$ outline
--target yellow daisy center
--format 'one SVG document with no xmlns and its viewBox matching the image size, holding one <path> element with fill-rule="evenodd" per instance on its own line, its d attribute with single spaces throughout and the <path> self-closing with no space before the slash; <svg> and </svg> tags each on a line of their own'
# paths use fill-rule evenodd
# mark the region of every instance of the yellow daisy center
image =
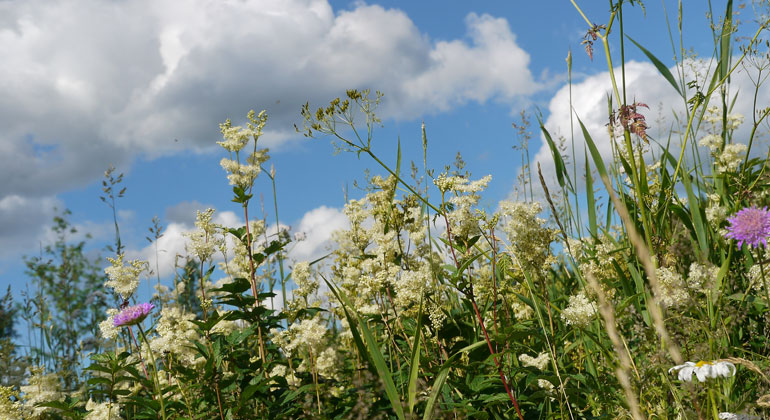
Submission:
<svg viewBox="0 0 770 420">
<path fill-rule="evenodd" d="M 706 365 L 710 365 L 714 364 L 710 361 L 700 361 L 696 363 L 696 367 L 700 368 Z"/>
</svg>

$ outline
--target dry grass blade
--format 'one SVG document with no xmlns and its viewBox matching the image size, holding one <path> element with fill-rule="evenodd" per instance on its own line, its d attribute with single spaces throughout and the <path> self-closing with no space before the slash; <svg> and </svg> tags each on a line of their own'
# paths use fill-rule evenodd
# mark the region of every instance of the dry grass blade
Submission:
<svg viewBox="0 0 770 420">
<path fill-rule="evenodd" d="M 648 308 L 652 317 L 655 328 L 661 338 L 663 344 L 676 364 L 681 364 L 684 362 L 679 347 L 669 335 L 664 323 L 662 311 L 659 302 L 661 291 L 660 283 L 657 277 L 655 265 L 649 250 L 636 230 L 635 226 L 626 208 L 616 195 L 606 175 L 602 174 L 601 178 L 606 188 L 615 208 L 620 216 L 626 228 L 628 235 L 630 241 L 636 250 L 637 256 L 642 264 L 653 292 L 652 301 Z"/>
<path fill-rule="evenodd" d="M 631 385 L 629 372 L 631 368 L 631 360 L 629 356 L 626 352 L 619 333 L 616 326 L 616 321 L 613 309 L 607 300 L 603 290 L 594 276 L 589 270 L 585 274 L 589 285 L 597 296 L 599 303 L 600 313 L 605 322 L 605 329 L 612 343 L 620 363 L 615 370 L 615 374 L 624 391 L 627 403 L 629 407 L 634 420 L 640 420 L 644 419 L 637 399 Z"/>
</svg>

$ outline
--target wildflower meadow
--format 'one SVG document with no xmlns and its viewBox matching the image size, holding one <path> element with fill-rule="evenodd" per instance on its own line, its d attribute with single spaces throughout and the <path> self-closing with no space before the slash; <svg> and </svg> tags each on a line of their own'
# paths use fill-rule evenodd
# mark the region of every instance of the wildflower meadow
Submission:
<svg viewBox="0 0 770 420">
<path fill-rule="evenodd" d="M 20 301 L 0 300 L 0 419 L 190 419 L 770 419 L 770 150 L 768 146 L 770 104 L 755 101 L 770 71 L 769 15 L 755 14 L 759 29 L 752 37 L 736 38 L 733 0 L 712 11 L 713 52 L 696 58 L 681 45 L 681 19 L 667 28 L 676 62 L 673 72 L 661 54 L 623 33 L 623 14 L 644 12 L 642 1 L 611 0 L 607 16 L 585 16 L 578 2 L 560 2 L 585 18 L 584 52 L 608 73 L 612 87 L 601 112 L 612 142 L 611 160 L 605 160 L 582 116 L 572 112 L 573 135 L 558 135 L 547 129 L 538 110 L 525 111 L 518 125 L 526 140 L 538 138 L 549 145 L 554 172 L 548 173 L 526 152 L 518 199 L 489 204 L 482 200 L 492 176 L 466 172 L 461 156 L 440 169 L 427 166 L 432 147 L 439 147 L 428 125 L 410 136 L 421 140 L 423 161 L 402 162 L 400 141 L 391 143 L 396 159 L 381 157 L 372 145 L 391 140 L 378 138 L 380 92 L 353 88 L 318 109 L 308 104 L 298 110 L 297 133 L 359 158 L 370 166 L 361 198 L 347 200 L 343 210 L 349 226 L 332 234 L 333 246 L 322 259 L 293 261 L 287 251 L 305 238 L 270 228 L 257 197 L 276 197 L 275 173 L 261 138 L 271 125 L 268 113 L 244 109 L 245 125 L 221 122 L 220 163 L 232 191 L 232 209 L 247 222 L 238 228 L 217 224 L 214 210 L 200 211 L 186 245 L 191 257 L 178 261 L 170 288 L 149 262 L 129 259 L 121 239 L 119 217 L 114 217 L 115 240 L 105 261 L 89 259 L 82 243 L 68 240 L 72 227 L 65 211 L 54 220 L 53 242 L 40 257 L 25 258 L 32 291 Z M 626 89 L 624 53 L 640 50 L 680 98 L 665 126 L 653 129 L 655 116 Z M 118 170 L 108 169 L 102 184 L 104 208 L 115 216 L 123 198 L 131 193 Z M 738 72 L 751 74 L 755 91 L 736 89 L 731 83 Z M 738 96 L 755 97 L 751 114 L 741 115 L 732 108 Z M 156 220 L 146 239 L 156 244 L 163 230 Z M 272 180 L 273 190 L 259 191 L 254 184 L 259 177 Z M 156 293 L 143 298 L 136 289 L 149 280 Z M 565 64 L 571 77 L 571 54 Z"/>
</svg>

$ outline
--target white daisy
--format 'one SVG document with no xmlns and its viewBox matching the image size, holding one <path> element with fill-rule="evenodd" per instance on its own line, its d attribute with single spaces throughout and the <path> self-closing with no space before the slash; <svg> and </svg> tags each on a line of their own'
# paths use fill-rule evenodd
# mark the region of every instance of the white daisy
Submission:
<svg viewBox="0 0 770 420">
<path fill-rule="evenodd" d="M 736 371 L 735 365 L 725 361 L 716 360 L 712 361 L 686 362 L 684 364 L 675 366 L 669 369 L 669 374 L 678 370 L 678 380 L 690 382 L 694 374 L 700 382 L 705 382 L 707 378 L 729 377 L 734 375 Z"/>
</svg>

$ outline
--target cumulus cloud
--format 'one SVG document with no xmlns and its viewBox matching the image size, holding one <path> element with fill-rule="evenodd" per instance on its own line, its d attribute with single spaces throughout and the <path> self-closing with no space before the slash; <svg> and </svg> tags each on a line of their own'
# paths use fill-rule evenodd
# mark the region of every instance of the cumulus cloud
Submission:
<svg viewBox="0 0 770 420">
<path fill-rule="evenodd" d="M 234 2 L 129 0 L 121 2 L 85 0 L 43 2 L 3 2 L 0 6 L 0 55 L 6 58 L 0 68 L 0 84 L 4 93 L 0 99 L 0 176 L 9 181 L 0 186 L 0 196 L 26 191 L 57 192 L 92 179 L 110 163 L 128 164 L 138 152 L 153 156 L 187 148 L 209 147 L 219 137 L 217 125 L 229 117 L 240 122 L 249 108 L 266 108 L 271 117 L 265 139 L 276 143 L 289 138 L 301 104 L 309 100 L 319 105 L 348 88 L 376 88 L 386 92 L 385 116 L 414 118 L 423 113 L 440 111 L 469 101 L 506 100 L 531 93 L 537 86 L 528 68 L 529 55 L 519 47 L 506 20 L 471 13 L 466 20 L 468 39 L 432 42 L 403 11 L 362 3 L 336 14 L 326 0 L 271 0 Z"/>
<path fill-rule="evenodd" d="M 675 114 L 681 122 L 684 118 L 685 106 L 681 97 L 651 63 L 630 61 L 625 67 L 628 101 L 646 103 L 651 109 L 638 108 L 645 116 L 649 127 L 648 132 L 652 137 L 665 145 L 669 130 L 677 127 Z M 572 86 L 572 104 L 575 115 L 581 119 L 606 163 L 611 159 L 612 149 L 608 129 L 607 96 L 612 90 L 608 71 L 585 78 Z M 562 86 L 551 99 L 545 125 L 556 142 L 561 135 L 567 140 L 566 157 L 571 162 L 575 162 L 569 142 L 570 132 L 569 86 Z M 733 75 L 731 86 L 732 95 L 739 93 L 732 112 L 744 115 L 747 120 L 734 135 L 735 141 L 746 143 L 750 130 L 754 87 L 750 76 L 757 77 L 747 69 L 742 69 Z M 542 164 L 543 172 L 552 188 L 556 185 L 552 153 L 543 138 L 543 143 L 533 160 Z M 577 158 L 578 174 L 584 173 L 584 151 L 585 143 L 578 121 L 574 119 L 574 135 Z M 703 62 L 689 62 L 686 66 L 686 80 L 693 80 L 696 73 L 704 71 L 708 65 Z M 681 145 L 678 136 L 674 134 L 670 148 L 671 153 L 678 156 Z M 770 100 L 770 93 L 765 89 L 760 89 L 757 104 L 767 104 Z M 698 140 L 706 134 L 707 124 L 703 124 L 695 135 Z M 716 105 L 720 103 L 715 94 L 710 105 Z M 659 157 L 659 149 L 654 144 L 652 149 Z M 707 154 L 705 148 L 699 147 L 702 154 Z M 616 76 L 620 74 L 620 68 L 615 68 Z M 672 73 L 677 74 L 677 68 L 671 68 Z M 755 145 L 754 152 L 762 149 Z"/>
<path fill-rule="evenodd" d="M 348 219 L 340 209 L 321 206 L 321 207 L 311 210 L 304 214 L 294 231 L 299 232 L 305 235 L 305 239 L 296 243 L 289 253 L 290 257 L 298 261 L 311 261 L 323 256 L 329 252 L 331 244 L 331 236 L 335 231 L 349 227 Z"/>
<path fill-rule="evenodd" d="M 528 68 L 530 56 L 518 46 L 507 20 L 471 13 L 465 20 L 466 36 L 460 39 L 432 40 L 402 11 L 358 2 L 349 10 L 334 11 L 327 0 L 257 0 L 229 2 L 202 0 L 130 0 L 120 1 L 80 0 L 66 1 L 42 0 L 0 3 L 0 129 L 0 199 L 53 200 L 56 194 L 96 181 L 110 164 L 126 169 L 139 154 L 150 158 L 183 150 L 204 151 L 220 138 L 217 124 L 229 118 L 240 124 L 249 109 L 266 109 L 270 117 L 263 141 L 271 147 L 297 137 L 293 130 L 301 104 L 323 105 L 349 88 L 374 88 L 387 94 L 380 110 L 385 118 L 418 118 L 421 114 L 439 112 L 470 101 L 515 101 L 539 88 Z M 29 229 L 41 224 L 43 218 L 25 224 Z"/>
</svg>

